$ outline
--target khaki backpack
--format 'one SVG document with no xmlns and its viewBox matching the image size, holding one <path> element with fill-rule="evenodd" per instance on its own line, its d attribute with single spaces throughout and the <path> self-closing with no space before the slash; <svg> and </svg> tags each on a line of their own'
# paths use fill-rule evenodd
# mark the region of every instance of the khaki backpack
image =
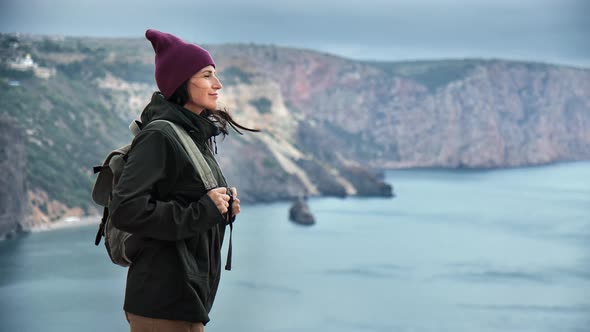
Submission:
<svg viewBox="0 0 590 332">
<path fill-rule="evenodd" d="M 101 166 L 93 167 L 94 173 L 99 173 L 94 186 L 92 194 L 93 201 L 103 207 L 103 216 L 95 240 L 95 245 L 98 246 L 102 238 L 105 237 L 105 246 L 108 254 L 113 263 L 127 268 L 132 262 L 130 258 L 126 256 L 126 249 L 125 242 L 133 235 L 118 229 L 112 225 L 108 207 L 112 197 L 112 192 L 119 180 L 126 162 L 126 157 L 131 147 L 131 143 L 118 149 L 111 151 L 107 156 Z M 188 155 L 191 162 L 200 176 L 207 190 L 217 187 L 217 182 L 209 166 L 205 160 L 201 152 L 185 130 L 181 127 L 169 121 L 163 120 L 156 120 L 149 123 L 164 122 L 173 128 L 177 138 Z M 230 222 L 230 242 L 228 250 L 228 258 L 226 266 L 226 270 L 231 270 L 231 233 L 233 230 L 233 223 Z M 133 121 L 129 127 L 135 137 L 141 130 L 139 121 Z M 233 199 L 230 194 L 230 206 L 228 220 L 233 221 L 231 214 L 231 203 Z M 177 245 L 184 246 L 183 241 Z"/>
</svg>

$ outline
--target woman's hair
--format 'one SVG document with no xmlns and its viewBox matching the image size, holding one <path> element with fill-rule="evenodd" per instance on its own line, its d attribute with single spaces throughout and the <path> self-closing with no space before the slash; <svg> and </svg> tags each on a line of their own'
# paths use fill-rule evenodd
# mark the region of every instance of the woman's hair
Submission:
<svg viewBox="0 0 590 332">
<path fill-rule="evenodd" d="M 209 116 L 213 118 L 213 121 L 218 123 L 220 131 L 225 135 L 229 134 L 227 127 L 228 123 L 237 133 L 242 134 L 242 132 L 238 129 L 254 132 L 260 132 L 260 129 L 253 129 L 245 127 L 237 123 L 230 115 L 225 108 L 223 110 L 219 109 L 213 110 L 206 110 Z M 188 84 L 189 80 L 187 80 L 182 83 L 168 99 L 168 101 L 178 105 L 183 106 L 189 101 L 190 95 L 189 97 Z"/>
</svg>

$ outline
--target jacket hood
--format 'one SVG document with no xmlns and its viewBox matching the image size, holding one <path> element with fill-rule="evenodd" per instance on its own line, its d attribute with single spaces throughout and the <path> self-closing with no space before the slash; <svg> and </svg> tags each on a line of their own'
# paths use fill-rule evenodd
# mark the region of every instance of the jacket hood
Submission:
<svg viewBox="0 0 590 332">
<path fill-rule="evenodd" d="M 190 111 L 183 107 L 168 101 L 165 98 L 160 92 L 154 92 L 150 102 L 143 111 L 140 118 L 143 128 L 152 121 L 157 120 L 166 120 L 177 124 L 181 126 L 188 132 L 201 142 L 204 142 L 213 136 L 218 136 L 221 132 L 214 122 L 207 118 L 207 115 L 198 115 Z"/>
</svg>

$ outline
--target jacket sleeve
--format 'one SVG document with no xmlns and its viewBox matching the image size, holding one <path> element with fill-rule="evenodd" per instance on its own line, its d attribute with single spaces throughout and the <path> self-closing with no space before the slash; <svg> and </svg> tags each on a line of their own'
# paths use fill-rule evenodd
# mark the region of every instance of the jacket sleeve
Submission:
<svg viewBox="0 0 590 332">
<path fill-rule="evenodd" d="M 173 200 L 169 201 L 157 200 L 153 194 L 156 190 L 156 184 L 162 181 L 170 181 L 175 182 L 177 178 L 175 145 L 167 135 L 159 131 L 151 130 L 138 134 L 127 157 L 126 163 L 118 183 L 114 188 L 111 202 L 109 206 L 111 221 L 114 226 L 124 231 L 146 237 L 168 241 L 174 241 L 192 237 L 199 233 L 207 230 L 217 224 L 224 222 L 224 218 L 208 195 L 204 195 L 197 201 L 184 206 Z"/>
</svg>

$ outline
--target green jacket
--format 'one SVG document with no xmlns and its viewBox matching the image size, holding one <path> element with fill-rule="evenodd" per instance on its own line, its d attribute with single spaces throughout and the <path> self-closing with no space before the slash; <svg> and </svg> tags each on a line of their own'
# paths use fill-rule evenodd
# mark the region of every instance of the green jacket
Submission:
<svg viewBox="0 0 590 332">
<path fill-rule="evenodd" d="M 124 308 L 128 312 L 146 317 L 207 323 L 219 283 L 221 270 L 221 246 L 224 237 L 226 222 L 224 217 L 207 194 L 207 190 L 176 137 L 172 128 L 164 123 L 157 122 L 150 125 L 151 121 L 159 119 L 170 121 L 184 127 L 201 151 L 220 186 L 228 186 L 207 143 L 212 136 L 219 134 L 219 128 L 205 116 L 196 115 L 184 108 L 169 102 L 157 91 L 141 114 L 142 130 L 134 139 L 120 179 L 114 190 L 110 207 L 111 219 L 114 226 L 133 235 L 128 241 L 128 253 L 133 262 L 128 271 Z"/>
</svg>

